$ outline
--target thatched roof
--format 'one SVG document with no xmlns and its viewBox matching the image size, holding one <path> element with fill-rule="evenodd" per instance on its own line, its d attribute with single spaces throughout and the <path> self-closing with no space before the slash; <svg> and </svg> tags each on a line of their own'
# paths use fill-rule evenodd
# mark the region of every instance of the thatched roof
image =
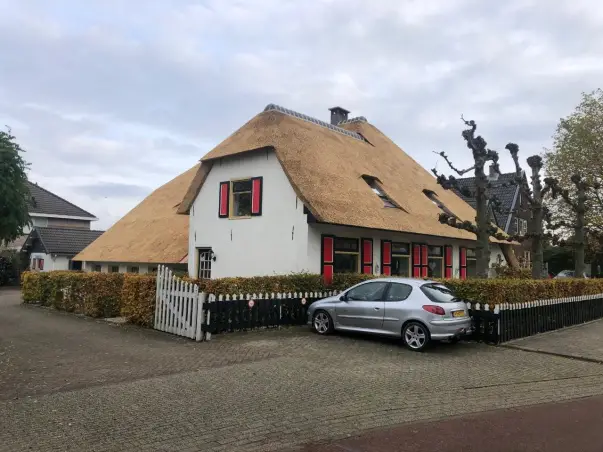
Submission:
<svg viewBox="0 0 603 452">
<path fill-rule="evenodd" d="M 475 210 L 453 192 L 442 189 L 433 176 L 375 127 L 362 118 L 341 123 L 339 127 L 326 127 L 324 123 L 299 115 L 288 114 L 286 110 L 269 105 L 265 111 L 257 115 L 206 155 L 202 160 L 204 166 L 217 159 L 265 148 L 273 149 L 296 193 L 316 219 L 321 222 L 378 229 L 474 240 L 474 234 L 442 224 L 438 220 L 440 209 L 425 195 L 424 190 L 434 192 L 442 203 L 460 219 L 474 222 Z M 368 186 L 363 176 L 371 176 L 378 179 L 387 195 L 401 208 L 385 208 L 383 202 Z M 189 195 L 180 206 L 179 213 L 187 213 L 205 178 L 197 177 L 188 191 Z"/>
<path fill-rule="evenodd" d="M 74 258 L 79 261 L 110 262 L 155 263 L 179 263 L 188 255 L 188 218 L 175 213 L 201 164 L 197 164 L 192 168 L 154 191 L 139 204 Z"/>
</svg>

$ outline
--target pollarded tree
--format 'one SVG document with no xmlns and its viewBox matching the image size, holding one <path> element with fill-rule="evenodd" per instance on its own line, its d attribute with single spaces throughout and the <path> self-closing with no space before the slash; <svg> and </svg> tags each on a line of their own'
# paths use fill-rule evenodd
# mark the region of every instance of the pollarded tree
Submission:
<svg viewBox="0 0 603 452">
<path fill-rule="evenodd" d="M 499 156 L 497 152 L 487 148 L 487 144 L 483 137 L 475 135 L 477 126 L 474 120 L 467 121 L 462 117 L 463 121 L 468 128 L 463 131 L 462 135 L 472 153 L 474 165 L 461 171 L 455 167 L 444 152 L 439 153 L 445 160 L 450 168 L 460 176 L 473 170 L 475 177 L 475 193 L 471 193 L 459 186 L 458 181 L 453 175 L 448 177 L 437 173 L 436 169 L 432 169 L 438 183 L 445 189 L 456 189 L 465 195 L 474 197 L 476 202 L 476 212 L 475 225 L 469 221 L 458 222 L 455 217 L 442 213 L 439 218 L 440 222 L 447 224 L 452 227 L 469 231 L 476 235 L 476 276 L 483 279 L 488 277 L 490 258 L 490 236 L 497 236 L 505 238 L 491 222 L 490 215 L 490 203 L 491 199 L 490 188 L 490 182 L 485 170 L 487 162 L 492 162 L 491 167 L 495 173 L 500 174 L 500 169 L 498 164 Z"/>
<path fill-rule="evenodd" d="M 29 224 L 28 204 L 30 197 L 27 181 L 26 170 L 28 166 L 21 155 L 24 151 L 20 147 L 9 129 L 5 131 L 0 131 L 0 246 L 14 240 L 23 234 L 23 228 Z"/>
</svg>

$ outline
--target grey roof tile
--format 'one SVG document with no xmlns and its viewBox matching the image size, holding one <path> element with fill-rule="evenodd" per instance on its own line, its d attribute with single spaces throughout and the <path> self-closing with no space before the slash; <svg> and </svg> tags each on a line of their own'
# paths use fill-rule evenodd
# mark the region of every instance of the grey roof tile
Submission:
<svg viewBox="0 0 603 452">
<path fill-rule="evenodd" d="M 40 238 L 44 247 L 49 254 L 54 254 L 75 255 L 81 251 L 105 232 L 85 229 L 69 228 L 37 227 L 32 230 L 33 237 Z"/>
<path fill-rule="evenodd" d="M 495 213 L 497 224 L 501 229 L 505 229 L 508 216 L 510 212 L 514 207 L 513 204 L 517 187 L 513 185 L 502 187 L 498 184 L 512 182 L 515 176 L 515 173 L 504 173 L 499 176 L 497 181 L 493 183 L 493 187 L 490 192 L 499 199 L 501 203 L 500 209 L 502 213 Z M 473 196 L 467 197 L 454 188 L 454 192 L 474 208 L 476 208 L 476 204 L 474 195 L 475 190 L 475 177 L 471 177 L 467 178 L 458 178 L 457 180 L 460 187 L 469 189 L 473 194 Z"/>
<path fill-rule="evenodd" d="M 95 219 L 96 217 L 90 213 L 80 208 L 34 183 L 28 182 L 29 189 L 31 197 L 29 212 L 32 213 L 70 216 L 87 217 L 85 218 Z"/>
</svg>

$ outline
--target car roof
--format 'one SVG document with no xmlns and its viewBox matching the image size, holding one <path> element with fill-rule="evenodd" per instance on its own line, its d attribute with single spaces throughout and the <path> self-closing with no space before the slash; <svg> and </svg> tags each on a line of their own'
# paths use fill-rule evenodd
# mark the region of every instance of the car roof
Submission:
<svg viewBox="0 0 603 452">
<path fill-rule="evenodd" d="M 381 278 L 372 279 L 366 282 L 382 281 L 389 282 L 401 283 L 410 285 L 418 287 L 428 283 L 437 283 L 436 281 L 419 279 L 414 278 L 394 277 L 385 277 Z"/>
</svg>

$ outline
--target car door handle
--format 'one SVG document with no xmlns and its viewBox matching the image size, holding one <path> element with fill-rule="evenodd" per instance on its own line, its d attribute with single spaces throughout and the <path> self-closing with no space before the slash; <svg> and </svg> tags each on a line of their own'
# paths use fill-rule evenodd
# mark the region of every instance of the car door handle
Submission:
<svg viewBox="0 0 603 452">
<path fill-rule="evenodd" d="M 380 307 L 374 307 L 375 312 L 376 311 L 379 311 L 380 309 Z"/>
</svg>

